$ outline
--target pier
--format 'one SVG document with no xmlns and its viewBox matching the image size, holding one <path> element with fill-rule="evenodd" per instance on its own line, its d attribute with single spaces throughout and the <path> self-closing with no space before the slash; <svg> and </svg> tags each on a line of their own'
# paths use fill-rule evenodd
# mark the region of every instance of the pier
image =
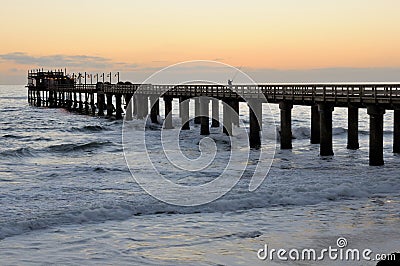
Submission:
<svg viewBox="0 0 400 266">
<path fill-rule="evenodd" d="M 359 108 L 367 108 L 370 122 L 369 165 L 374 166 L 384 165 L 383 148 L 383 125 L 385 110 L 394 110 L 393 147 L 393 153 L 400 153 L 400 84 L 268 84 L 246 85 L 215 85 L 201 84 L 179 85 L 144 84 L 133 84 L 129 82 L 105 82 L 103 73 L 103 81 L 93 84 L 92 75 L 90 83 L 87 83 L 87 74 L 69 75 L 63 70 L 50 71 L 34 70 L 28 72 L 28 103 L 38 107 L 61 108 L 79 112 L 83 114 L 114 117 L 121 120 L 125 114 L 125 119 L 130 120 L 134 118 L 143 119 L 150 115 L 151 123 L 158 123 L 160 94 L 165 104 L 164 129 L 173 128 L 172 113 L 172 99 L 179 99 L 182 130 L 189 130 L 189 103 L 188 99 L 195 98 L 195 124 L 200 124 L 200 135 L 210 135 L 210 117 L 212 127 L 221 127 L 218 121 L 219 113 L 219 101 L 223 102 L 222 114 L 223 124 L 222 131 L 228 135 L 232 135 L 232 125 L 239 125 L 239 102 L 251 102 L 252 108 L 249 108 L 249 142 L 251 148 L 259 148 L 261 144 L 260 132 L 262 127 L 262 103 L 268 103 L 279 104 L 280 112 L 280 145 L 281 149 L 292 149 L 291 111 L 297 105 L 309 106 L 311 117 L 311 144 L 320 144 L 320 156 L 333 156 L 332 133 L 332 113 L 335 107 L 343 107 L 348 108 L 348 138 L 347 149 L 359 150 L 358 132 Z M 124 99 L 126 106 L 121 105 Z M 212 111 L 209 115 L 210 105 Z"/>
</svg>

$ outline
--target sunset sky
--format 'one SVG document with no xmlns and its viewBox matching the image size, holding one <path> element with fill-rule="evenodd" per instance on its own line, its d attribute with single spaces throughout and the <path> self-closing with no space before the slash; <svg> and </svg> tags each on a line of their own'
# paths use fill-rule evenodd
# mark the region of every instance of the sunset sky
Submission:
<svg viewBox="0 0 400 266">
<path fill-rule="evenodd" d="M 33 68 L 66 68 L 70 71 L 81 71 L 96 72 L 119 71 L 127 79 L 143 79 L 157 69 L 182 61 L 199 59 L 219 61 L 236 66 L 240 66 L 257 80 L 268 81 L 341 80 L 354 79 L 400 81 L 400 0 L 302 0 L 250 1 L 204 0 L 200 1 L 156 0 L 139 1 L 131 0 L 77 0 L 61 1 L 3 0 L 0 15 L 0 84 L 25 84 L 27 70 Z"/>
</svg>

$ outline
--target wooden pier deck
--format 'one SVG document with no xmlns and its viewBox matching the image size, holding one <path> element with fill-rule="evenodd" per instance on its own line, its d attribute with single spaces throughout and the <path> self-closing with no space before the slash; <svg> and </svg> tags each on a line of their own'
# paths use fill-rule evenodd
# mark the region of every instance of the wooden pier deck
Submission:
<svg viewBox="0 0 400 266">
<path fill-rule="evenodd" d="M 113 84 L 106 82 L 99 82 L 95 84 L 81 84 L 81 80 L 67 75 L 64 71 L 28 71 L 28 102 L 34 106 L 61 107 L 71 110 L 76 110 L 87 114 L 100 115 L 114 116 L 118 119 L 123 118 L 122 96 L 128 104 L 132 99 L 133 105 L 127 105 L 125 112 L 126 119 L 132 119 L 134 114 L 138 118 L 145 118 L 149 113 L 148 100 L 151 102 L 150 119 L 156 124 L 159 113 L 158 99 L 163 96 L 165 104 L 166 118 L 172 110 L 172 99 L 177 97 L 181 101 L 192 98 L 201 97 L 208 97 L 213 103 L 212 126 L 220 126 L 215 120 L 219 113 L 218 106 L 215 102 L 221 101 L 231 107 L 236 113 L 232 115 L 224 114 L 224 123 L 223 129 L 226 134 L 232 134 L 232 124 L 239 112 L 239 102 L 252 102 L 254 107 L 250 109 L 250 129 L 249 138 L 251 148 L 258 148 L 260 144 L 260 122 L 256 118 L 262 116 L 261 105 L 266 102 L 279 104 L 281 112 L 281 149 L 292 149 L 291 112 L 293 105 L 303 105 L 311 107 L 311 143 L 320 145 L 320 156 L 333 156 L 332 139 L 332 113 L 335 107 L 348 107 L 348 149 L 358 149 L 358 108 L 367 108 L 370 119 L 370 165 L 383 165 L 383 117 L 386 110 L 394 110 L 394 120 L 393 153 L 400 153 L 400 84 L 352 84 L 268 84 L 246 85 L 223 85 L 201 84 L 179 85 L 149 84 L 133 84 L 129 82 Z M 195 122 L 201 124 L 201 134 L 205 135 L 209 134 L 209 119 L 208 108 L 209 100 L 200 102 L 195 100 L 196 117 Z M 184 114 L 180 116 L 188 119 L 188 107 L 180 109 Z M 165 128 L 172 128 L 172 121 L 169 117 L 165 122 Z M 205 107 L 208 113 L 199 115 Z M 182 129 L 188 129 L 188 123 L 185 122 Z M 112 106 L 115 98 L 116 107 Z"/>
</svg>

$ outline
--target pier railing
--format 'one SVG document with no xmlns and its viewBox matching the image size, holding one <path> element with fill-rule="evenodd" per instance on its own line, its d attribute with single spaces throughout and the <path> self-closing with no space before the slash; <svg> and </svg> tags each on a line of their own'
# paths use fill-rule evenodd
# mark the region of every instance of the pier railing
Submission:
<svg viewBox="0 0 400 266">
<path fill-rule="evenodd" d="M 358 104 L 370 104 L 372 103 L 390 105 L 396 105 L 400 104 L 400 84 L 343 84 L 339 85 L 319 84 L 308 85 L 286 84 L 234 85 L 230 86 L 218 85 L 174 85 L 130 84 L 117 84 L 99 83 L 97 84 L 68 84 L 29 86 L 31 90 L 65 92 L 94 93 L 132 94 L 161 95 L 176 97 L 191 97 L 206 96 L 221 99 L 239 99 L 239 100 L 265 97 L 269 102 L 292 101 L 297 104 L 309 104 L 313 102 L 331 102 L 339 104 L 353 103 Z"/>
</svg>

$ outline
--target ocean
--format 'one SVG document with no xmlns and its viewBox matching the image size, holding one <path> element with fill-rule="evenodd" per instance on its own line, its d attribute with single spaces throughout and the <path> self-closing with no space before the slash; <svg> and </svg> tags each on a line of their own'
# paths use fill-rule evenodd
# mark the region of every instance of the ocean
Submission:
<svg viewBox="0 0 400 266">
<path fill-rule="evenodd" d="M 360 150 L 347 150 L 347 109 L 336 107 L 333 116 L 334 157 L 319 158 L 319 145 L 310 145 L 310 107 L 294 106 L 292 112 L 293 150 L 281 150 L 274 138 L 275 153 L 269 174 L 257 190 L 248 191 L 249 180 L 245 175 L 232 190 L 217 200 L 198 206 L 178 206 L 165 203 L 149 195 L 133 178 L 130 171 L 141 165 L 144 159 L 138 155 L 129 169 L 125 159 L 122 138 L 123 128 L 128 127 L 133 136 L 140 133 L 140 121 L 133 121 L 124 125 L 123 121 L 82 115 L 61 109 L 37 108 L 28 105 L 25 86 L 1 86 L 0 93 L 0 265 L 7 265 L 203 265 L 375 265 L 376 261 L 342 261 L 327 258 L 323 261 L 280 260 L 275 256 L 274 260 L 260 260 L 257 254 L 266 246 L 276 249 L 319 249 L 337 246 L 337 238 L 346 238 L 348 248 L 371 249 L 374 253 L 391 253 L 400 249 L 400 156 L 392 153 L 393 112 L 388 110 L 385 115 L 384 138 L 385 167 L 372 167 L 368 165 L 368 116 L 365 109 L 360 109 Z M 200 140 L 199 126 L 191 124 L 191 130 L 181 135 L 181 146 L 194 156 Z M 192 185 L 208 182 L 213 175 L 200 170 L 200 174 L 174 176 L 176 183 Z M 162 153 L 158 149 L 156 129 L 150 129 L 146 142 L 156 158 Z M 218 129 L 213 128 L 210 136 L 223 149 L 229 150 L 230 144 Z M 248 127 L 247 105 L 241 104 L 241 118 Z M 270 110 L 279 123 L 279 107 L 271 103 Z M 216 160 L 216 169 L 220 169 L 223 160 Z M 175 101 L 174 110 L 176 115 L 177 106 Z"/>
</svg>

